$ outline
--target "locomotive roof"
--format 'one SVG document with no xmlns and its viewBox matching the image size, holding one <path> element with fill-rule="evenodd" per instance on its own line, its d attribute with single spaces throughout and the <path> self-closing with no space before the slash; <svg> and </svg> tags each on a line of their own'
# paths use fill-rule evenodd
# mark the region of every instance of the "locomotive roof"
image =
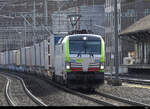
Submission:
<svg viewBox="0 0 150 109">
<path fill-rule="evenodd" d="M 91 34 L 75 34 L 71 35 L 68 35 L 68 37 L 81 36 L 86 36 L 84 35 L 88 36 L 92 36 L 99 37 L 103 37 L 101 35 Z"/>
<path fill-rule="evenodd" d="M 65 36 L 61 42 L 62 43 L 64 43 L 69 37 L 73 37 L 84 36 L 91 36 L 101 38 L 99 39 L 103 40 L 101 35 L 89 34 L 75 34 L 73 35 L 69 35 Z"/>
</svg>

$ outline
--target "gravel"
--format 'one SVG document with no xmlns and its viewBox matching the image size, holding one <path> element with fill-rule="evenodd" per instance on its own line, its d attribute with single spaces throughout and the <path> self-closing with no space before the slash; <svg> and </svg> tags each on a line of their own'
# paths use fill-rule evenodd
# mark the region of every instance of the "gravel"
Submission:
<svg viewBox="0 0 150 109">
<path fill-rule="evenodd" d="M 139 102 L 145 103 L 146 104 L 150 104 L 150 89 L 142 88 L 132 87 L 126 86 L 128 85 L 116 86 L 112 86 L 105 84 L 101 86 L 96 90 L 103 93 L 115 95 L 116 96 L 125 98 Z"/>
<path fill-rule="evenodd" d="M 0 76 L 0 106 L 9 106 L 6 100 L 4 90 L 5 92 L 5 86 L 7 83 L 7 79 L 5 78 L 1 75 Z"/>
<path fill-rule="evenodd" d="M 100 105 L 93 102 L 89 101 L 77 96 L 71 94 L 63 91 L 59 89 L 58 89 L 55 87 L 40 79 L 38 79 L 34 77 L 30 76 L 30 80 L 29 77 L 25 76 L 27 77 L 23 79 L 28 79 L 28 81 L 25 80 L 25 84 L 26 83 L 28 88 L 35 96 L 39 98 L 45 103 L 50 106 L 100 106 Z"/>
</svg>

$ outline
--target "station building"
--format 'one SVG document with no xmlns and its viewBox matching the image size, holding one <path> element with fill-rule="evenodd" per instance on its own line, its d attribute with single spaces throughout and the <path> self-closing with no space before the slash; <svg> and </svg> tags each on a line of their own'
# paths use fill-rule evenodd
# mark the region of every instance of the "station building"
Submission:
<svg viewBox="0 0 150 109">
<path fill-rule="evenodd" d="M 124 66 L 124 68 L 127 68 L 128 72 L 136 72 L 140 70 L 142 72 L 140 73 L 147 72 L 150 70 L 150 15 L 147 16 L 141 19 L 132 25 L 130 26 L 119 34 L 120 38 L 126 38 L 126 37 L 131 39 L 135 46 L 134 51 L 133 49 L 134 53 L 135 54 L 130 54 L 130 56 L 128 57 L 124 57 L 124 61 L 126 61 L 120 66 Z"/>
<path fill-rule="evenodd" d="M 150 1 L 148 0 L 118 0 L 118 5 L 117 3 L 118 9 L 118 33 L 120 33 L 130 26 L 136 22 L 140 19 L 150 14 Z M 108 73 L 106 72 L 111 73 L 109 72 L 115 73 L 115 63 L 114 59 L 115 49 L 115 45 L 114 26 L 114 0 L 106 0 L 105 5 L 105 42 L 106 50 L 105 57 L 106 55 L 105 66 L 105 72 Z M 122 66 L 122 65 L 127 63 L 127 58 L 125 57 L 130 57 L 132 54 L 133 58 L 135 54 L 136 45 L 135 41 L 128 37 L 120 37 L 119 40 L 119 61 L 119 66 L 120 64 L 119 71 L 120 73 L 125 72 L 127 72 L 127 69 L 123 67 Z"/>
</svg>

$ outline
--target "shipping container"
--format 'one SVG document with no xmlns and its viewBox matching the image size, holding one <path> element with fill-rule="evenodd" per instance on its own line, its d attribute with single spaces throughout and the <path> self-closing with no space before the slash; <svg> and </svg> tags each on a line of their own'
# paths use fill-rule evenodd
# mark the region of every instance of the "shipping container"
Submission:
<svg viewBox="0 0 150 109">
<path fill-rule="evenodd" d="M 27 66 L 31 66 L 32 65 L 31 52 L 31 47 L 25 47 L 25 51 L 26 59 L 26 64 Z"/>
<path fill-rule="evenodd" d="M 45 61 L 44 65 L 46 70 L 50 69 L 49 68 L 49 62 L 50 64 L 48 57 L 48 53 L 50 53 L 50 42 L 49 44 L 48 40 L 44 40 L 44 46 L 45 52 L 44 53 L 45 57 Z"/>
<path fill-rule="evenodd" d="M 21 65 L 26 65 L 26 60 L 25 57 L 26 59 L 25 53 L 26 55 L 25 50 L 25 48 L 21 48 Z"/>
<path fill-rule="evenodd" d="M 19 50 L 13 50 L 12 53 L 12 64 L 17 65 L 17 51 Z"/>
<path fill-rule="evenodd" d="M 35 46 L 31 46 L 31 61 L 32 61 L 31 65 L 34 66 L 35 66 Z"/>
<path fill-rule="evenodd" d="M 20 65 L 21 61 L 20 63 L 20 56 L 21 58 L 20 53 L 20 49 L 18 50 L 16 56 L 17 54 L 17 65 Z"/>
<path fill-rule="evenodd" d="M 6 50 L 4 53 L 4 61 L 6 65 L 7 63 L 7 59 Z"/>
<path fill-rule="evenodd" d="M 11 64 L 9 65 L 13 64 L 13 51 L 11 50 L 12 51 L 8 51 L 8 57 L 9 55 L 8 59 L 9 61 L 8 60 L 9 63 L 7 64 Z"/>
<path fill-rule="evenodd" d="M 4 54 L 5 63 L 7 66 L 8 62 L 8 51 L 5 51 Z"/>
<path fill-rule="evenodd" d="M 49 53 L 48 51 L 48 61 L 49 69 L 53 69 L 54 67 L 54 54 L 55 56 L 54 51 L 54 47 L 55 49 L 54 42 L 54 36 L 51 36 L 48 40 L 48 46 L 50 46 L 48 49 Z"/>
<path fill-rule="evenodd" d="M 40 44 L 40 60 L 41 64 L 40 64 L 43 68 L 45 64 L 45 45 L 44 47 L 45 44 L 43 40 Z"/>
<path fill-rule="evenodd" d="M 5 62 L 4 53 L 0 53 L 0 63 L 1 65 L 5 64 Z"/>
<path fill-rule="evenodd" d="M 36 66 L 40 66 L 40 62 L 41 64 L 40 59 L 40 48 L 39 44 L 35 44 L 34 47 L 35 45 L 35 55 L 36 59 L 35 57 Z"/>
<path fill-rule="evenodd" d="M 0 64 L 1 66 L 3 62 L 2 61 L 2 56 L 3 56 L 1 52 L 0 54 Z"/>
</svg>

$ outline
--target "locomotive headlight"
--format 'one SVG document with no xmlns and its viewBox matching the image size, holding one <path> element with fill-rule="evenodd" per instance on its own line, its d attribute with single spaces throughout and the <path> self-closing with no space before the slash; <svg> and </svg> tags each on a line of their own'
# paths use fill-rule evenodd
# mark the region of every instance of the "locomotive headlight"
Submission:
<svg viewBox="0 0 150 109">
<path fill-rule="evenodd" d="M 83 37 L 83 40 L 87 40 L 87 37 Z"/>
<path fill-rule="evenodd" d="M 100 66 L 100 69 L 104 69 L 104 66 Z"/>
<path fill-rule="evenodd" d="M 68 71 L 71 67 L 70 68 L 70 63 L 66 62 L 66 68 Z"/>
<path fill-rule="evenodd" d="M 66 69 L 70 69 L 70 65 L 66 65 Z"/>
<path fill-rule="evenodd" d="M 104 63 L 101 63 L 100 65 L 100 69 L 104 69 Z"/>
</svg>

